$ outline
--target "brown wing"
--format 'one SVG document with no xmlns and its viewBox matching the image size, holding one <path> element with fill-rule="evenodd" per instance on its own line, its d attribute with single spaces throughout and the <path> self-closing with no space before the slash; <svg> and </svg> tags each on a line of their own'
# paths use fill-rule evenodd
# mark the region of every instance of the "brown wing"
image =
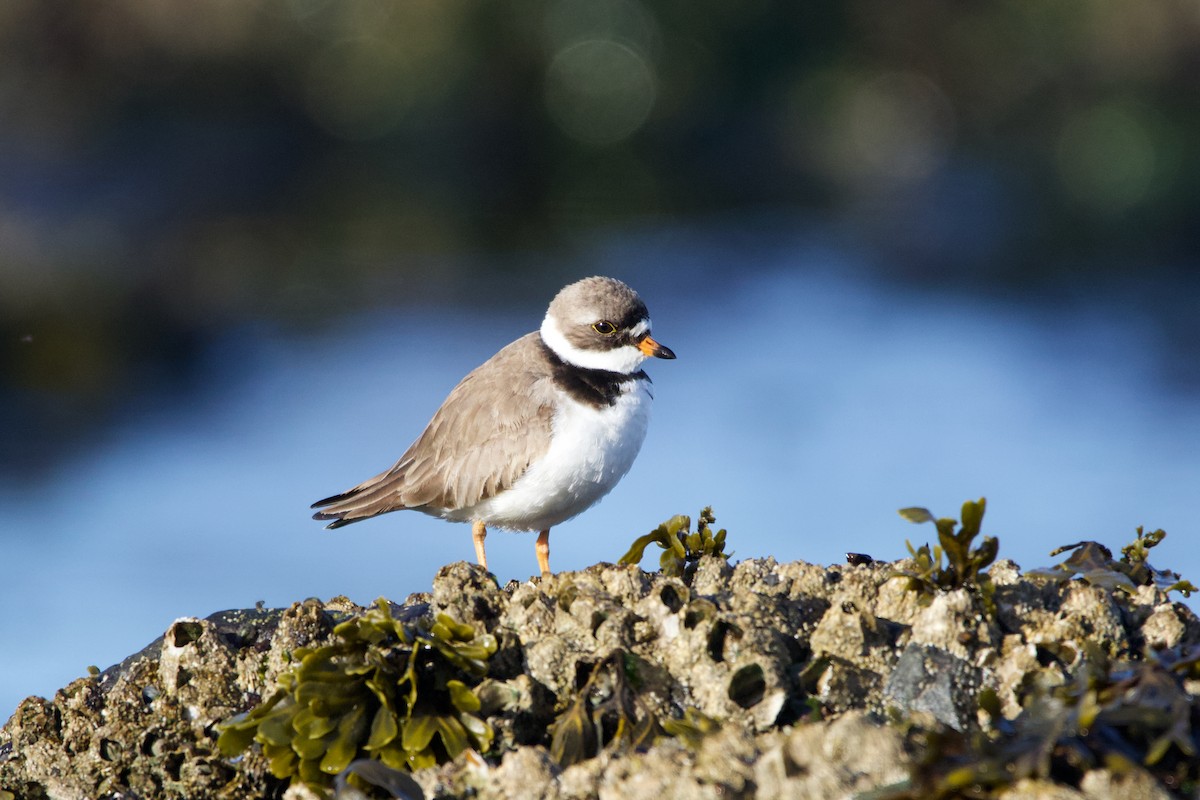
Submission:
<svg viewBox="0 0 1200 800">
<path fill-rule="evenodd" d="M 505 348 L 464 378 L 451 393 L 420 436 L 392 468 L 343 493 L 314 503 L 313 508 L 323 508 L 313 518 L 334 521 L 327 527 L 334 528 L 391 511 L 408 508 L 453 509 L 469 507 L 511 486 L 549 446 L 553 409 L 553 387 L 537 333 L 528 334 Z"/>
</svg>

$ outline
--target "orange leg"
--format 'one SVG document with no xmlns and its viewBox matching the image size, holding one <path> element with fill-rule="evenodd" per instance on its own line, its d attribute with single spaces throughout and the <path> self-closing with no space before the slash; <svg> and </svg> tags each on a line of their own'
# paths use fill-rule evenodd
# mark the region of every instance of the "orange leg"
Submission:
<svg viewBox="0 0 1200 800">
<path fill-rule="evenodd" d="M 549 563 L 549 538 L 550 530 L 547 529 L 540 532 L 536 544 L 536 553 L 542 577 L 548 577 L 551 573 Z"/>
<path fill-rule="evenodd" d="M 486 527 L 484 522 L 477 520 L 472 523 L 472 532 L 477 561 L 481 566 L 487 569 L 487 562 L 484 543 L 487 533 Z"/>
</svg>

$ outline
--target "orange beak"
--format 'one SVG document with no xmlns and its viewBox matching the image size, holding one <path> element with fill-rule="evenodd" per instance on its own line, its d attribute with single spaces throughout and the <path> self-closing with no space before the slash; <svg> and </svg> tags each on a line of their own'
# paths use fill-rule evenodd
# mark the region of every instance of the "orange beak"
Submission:
<svg viewBox="0 0 1200 800">
<path fill-rule="evenodd" d="M 676 357 L 672 350 L 656 342 L 651 336 L 647 335 L 641 339 L 637 346 L 640 351 L 647 356 L 665 359 L 675 359 Z"/>
</svg>

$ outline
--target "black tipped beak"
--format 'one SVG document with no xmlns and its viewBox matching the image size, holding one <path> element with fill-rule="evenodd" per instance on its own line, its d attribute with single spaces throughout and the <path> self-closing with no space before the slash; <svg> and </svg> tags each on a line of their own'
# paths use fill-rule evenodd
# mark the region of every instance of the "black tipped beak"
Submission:
<svg viewBox="0 0 1200 800">
<path fill-rule="evenodd" d="M 651 336 L 647 335 L 638 343 L 638 349 L 644 354 L 648 356 L 664 359 L 675 359 L 676 356 L 672 350 L 654 340 Z"/>
</svg>

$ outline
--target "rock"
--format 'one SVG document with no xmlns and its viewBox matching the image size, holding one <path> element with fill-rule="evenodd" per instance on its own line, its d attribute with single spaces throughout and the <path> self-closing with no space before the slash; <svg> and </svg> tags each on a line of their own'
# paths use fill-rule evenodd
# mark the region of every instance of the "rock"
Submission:
<svg viewBox="0 0 1200 800">
<path fill-rule="evenodd" d="M 561 770 L 551 758 L 544 747 L 521 747 L 505 754 L 499 766 L 491 771 L 478 787 L 478 795 L 482 800 L 488 798 L 511 798 L 524 797 L 530 800 L 555 800 L 562 795 L 556 782 Z"/>
<path fill-rule="evenodd" d="M 431 604 L 434 611 L 448 613 L 459 621 L 468 623 L 490 633 L 496 628 L 508 599 L 496 583 L 494 578 L 482 570 L 474 569 L 464 562 L 456 562 L 440 569 L 434 579 Z"/>
<path fill-rule="evenodd" d="M 999 794 L 1000 800 L 1088 800 L 1082 792 L 1047 781 L 1026 778 L 1019 781 L 1013 786 Z"/>
<path fill-rule="evenodd" d="M 885 701 L 907 712 L 925 712 L 942 724 L 959 731 L 965 731 L 974 719 L 978 693 L 982 683 L 980 670 L 966 660 L 939 648 L 912 643 L 904 651 L 888 678 L 884 688 Z"/>
<path fill-rule="evenodd" d="M 778 746 L 768 748 L 756 762 L 755 779 L 758 797 L 822 800 L 829 798 L 851 798 L 865 791 L 902 782 L 908 777 L 911 755 L 906 752 L 904 738 L 898 731 L 871 720 L 865 712 L 851 711 L 825 725 L 804 725 L 796 727 Z"/>
<path fill-rule="evenodd" d="M 1195 641 L 1200 634 L 1196 629 L 1198 621 L 1195 615 L 1187 607 L 1177 603 L 1161 603 L 1154 606 L 1152 612 L 1141 625 L 1141 633 L 1147 646 L 1158 649 L 1175 647 L 1185 641 Z"/>
<path fill-rule="evenodd" d="M 1190 609 L 1148 586 L 1131 595 L 1068 581 L 1028 579 L 1010 561 L 993 564 L 993 605 L 966 588 L 918 596 L 893 564 L 876 562 L 830 567 L 756 559 L 730 565 L 720 558 L 703 558 L 691 581 L 609 564 L 503 587 L 479 567 L 457 562 L 440 570 L 430 590 L 388 607 L 393 618 L 411 624 L 443 613 L 494 636 L 498 647 L 474 692 L 495 736 L 483 757 L 469 750 L 451 761 L 413 774 L 425 796 L 572 800 L 638 797 L 759 798 L 918 797 L 924 787 L 965 778 L 958 765 L 1005 763 L 1001 753 L 962 753 L 993 746 L 1028 715 L 1024 704 L 1037 692 L 1067 692 L 1082 670 L 1162 649 L 1188 680 L 1163 694 L 1170 668 L 1158 667 L 1142 695 L 1197 709 L 1190 648 L 1200 648 L 1200 623 Z M 238 760 L 222 756 L 215 743 L 221 724 L 272 695 L 281 677 L 295 666 L 294 651 L 335 641 L 334 626 L 366 611 L 342 597 L 326 603 L 311 599 L 284 609 L 235 611 L 175 621 L 159 641 L 94 678 L 76 680 L 50 699 L 28 698 L 0 732 L 0 789 L 19 798 L 262 798 L 315 796 L 299 784 L 290 789 L 270 774 L 256 745 Z M 610 677 L 588 683 L 602 669 L 611 669 L 636 695 L 638 708 L 662 734 L 635 749 L 610 745 L 567 767 L 554 762 L 549 731 L 587 684 L 602 741 L 612 737 L 617 717 L 603 717 L 615 685 Z M 1021 774 L 996 779 L 994 797 L 1160 799 L 1172 796 L 1151 771 L 1080 770 L 1074 784 L 1057 782 L 1031 758 Z M 1038 712 L 1067 715 L 1073 707 L 1056 698 Z M 1163 764 L 1180 757 L 1169 747 Z"/>
<path fill-rule="evenodd" d="M 1144 770 L 1133 767 L 1119 775 L 1109 770 L 1091 770 L 1083 777 L 1080 787 L 1087 800 L 1172 800 L 1172 794 L 1163 788 L 1154 777 Z"/>
</svg>

